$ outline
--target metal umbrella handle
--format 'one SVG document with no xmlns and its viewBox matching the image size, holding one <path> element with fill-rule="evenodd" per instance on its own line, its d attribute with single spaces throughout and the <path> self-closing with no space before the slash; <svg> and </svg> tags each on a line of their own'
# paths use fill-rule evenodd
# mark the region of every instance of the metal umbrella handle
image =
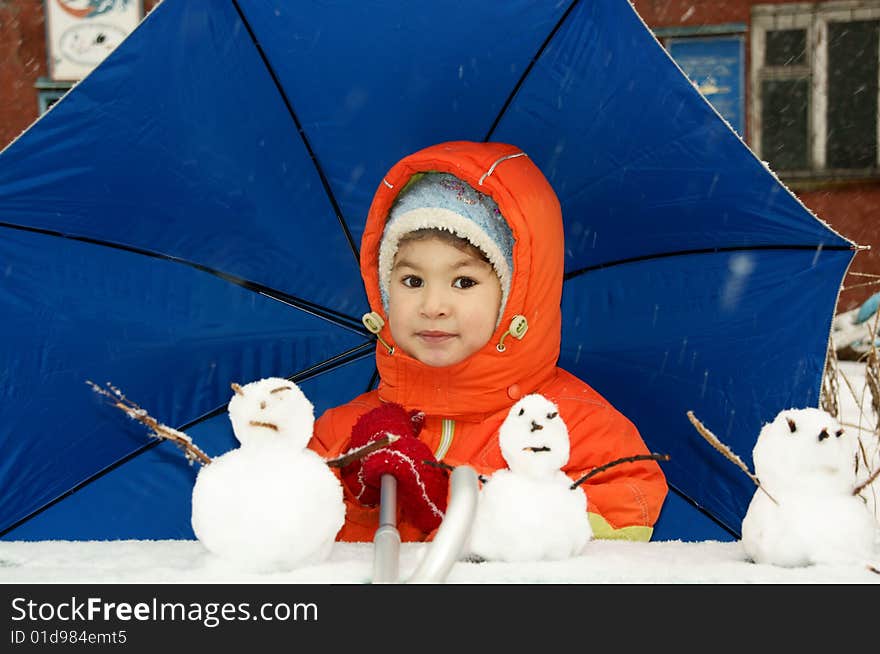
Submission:
<svg viewBox="0 0 880 654">
<path fill-rule="evenodd" d="M 460 465 L 453 470 L 450 477 L 450 494 L 448 507 L 443 520 L 419 565 L 407 583 L 438 583 L 444 581 L 450 570 L 461 554 L 470 534 L 476 512 L 479 489 L 478 476 L 474 469 L 465 465 Z M 397 495 L 397 479 L 389 474 L 383 474 L 381 478 L 379 520 L 379 526 L 374 535 L 373 568 L 373 583 L 395 583 L 399 581 L 399 557 L 401 540 L 396 521 Z"/>
<path fill-rule="evenodd" d="M 476 512 L 479 487 L 477 474 L 474 469 L 466 465 L 458 465 L 452 472 L 450 478 L 450 494 L 448 507 L 443 520 L 418 567 L 409 579 L 408 583 L 436 583 L 444 581 L 454 563 L 458 560 L 469 537 Z"/>
<path fill-rule="evenodd" d="M 381 478 L 379 520 L 379 526 L 374 535 L 373 562 L 373 583 L 398 583 L 399 567 L 400 536 L 397 526 L 397 481 L 395 477 L 389 474 L 383 474 Z"/>
</svg>

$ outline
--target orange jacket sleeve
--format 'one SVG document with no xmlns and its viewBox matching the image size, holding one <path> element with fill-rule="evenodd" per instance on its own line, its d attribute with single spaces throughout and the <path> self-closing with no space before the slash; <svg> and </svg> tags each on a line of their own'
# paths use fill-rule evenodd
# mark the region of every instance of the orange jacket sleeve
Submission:
<svg viewBox="0 0 880 654">
<path fill-rule="evenodd" d="M 633 540 L 649 540 L 668 490 L 665 476 L 655 460 L 621 463 L 595 475 L 580 485 L 587 497 L 590 520 L 596 538 L 619 538 Z M 598 467 L 620 458 L 650 453 L 634 424 L 612 406 L 604 404 L 584 404 L 569 421 L 571 453 L 566 472 L 575 480 Z"/>
</svg>

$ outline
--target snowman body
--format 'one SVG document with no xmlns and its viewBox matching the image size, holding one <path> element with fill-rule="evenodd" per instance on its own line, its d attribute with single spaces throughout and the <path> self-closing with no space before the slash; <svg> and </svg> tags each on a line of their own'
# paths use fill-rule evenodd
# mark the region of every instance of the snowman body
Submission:
<svg viewBox="0 0 880 654">
<path fill-rule="evenodd" d="M 807 494 L 787 492 L 773 494 L 779 506 L 759 489 L 752 498 L 742 525 L 742 542 L 747 555 L 755 562 L 787 567 L 800 567 L 815 564 L 836 564 L 862 560 L 867 561 L 871 558 L 874 526 L 864 504 L 859 498 L 842 496 L 827 498 L 820 494 Z"/>
<path fill-rule="evenodd" d="M 756 489 L 742 523 L 742 544 L 747 557 L 756 562 L 788 567 L 866 561 L 873 555 L 876 524 L 863 499 L 852 494 L 857 484 L 855 461 L 858 443 L 831 415 L 820 409 L 785 410 L 762 428 L 753 451 L 755 471 L 763 489 Z"/>
<path fill-rule="evenodd" d="M 571 488 L 572 480 L 559 469 L 568 462 L 570 447 L 568 430 L 555 404 L 538 394 L 526 395 L 512 407 L 499 431 L 499 443 L 508 468 L 496 471 L 483 485 L 479 493 L 476 513 L 467 550 L 471 554 L 487 560 L 510 561 L 557 560 L 577 556 L 593 535 L 587 515 L 587 500 L 582 488 Z"/>
<path fill-rule="evenodd" d="M 257 571 L 283 570 L 321 562 L 329 555 L 336 535 L 344 522 L 345 511 L 341 484 L 321 457 L 306 447 L 312 435 L 314 420 L 313 407 L 296 385 L 282 378 L 267 378 L 239 387 L 229 404 L 230 419 L 240 446 L 214 459 L 198 472 L 192 496 L 192 527 L 198 539 L 210 551 L 242 568 Z"/>
</svg>

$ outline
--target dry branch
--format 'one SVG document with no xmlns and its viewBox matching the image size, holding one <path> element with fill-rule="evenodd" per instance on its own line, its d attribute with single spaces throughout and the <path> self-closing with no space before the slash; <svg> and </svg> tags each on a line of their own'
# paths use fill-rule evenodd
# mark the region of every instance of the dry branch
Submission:
<svg viewBox="0 0 880 654">
<path fill-rule="evenodd" d="M 878 327 L 878 320 L 880 320 L 880 311 L 876 312 L 873 324 L 869 331 L 869 337 L 870 347 L 866 355 L 865 370 L 865 383 L 870 393 L 872 401 L 871 404 L 876 420 L 880 420 L 880 354 L 878 351 L 876 343 Z M 875 422 L 874 428 L 875 434 L 878 430 L 880 423 Z"/>
<path fill-rule="evenodd" d="M 173 442 L 184 451 L 186 458 L 190 461 L 197 461 L 204 465 L 211 463 L 212 459 L 192 442 L 191 438 L 185 433 L 172 428 L 159 422 L 138 405 L 127 398 L 118 388 L 107 382 L 107 388 L 103 388 L 88 379 L 86 383 L 90 385 L 94 391 L 110 399 L 115 407 L 122 411 L 131 418 L 149 427 L 152 431 L 151 435 L 159 439 Z M 399 436 L 389 434 L 384 437 L 359 448 L 355 448 L 333 459 L 326 460 L 327 465 L 331 467 L 340 468 L 398 440 Z M 267 423 L 256 423 L 251 420 L 251 424 L 267 426 L 277 431 L 277 426 Z M 237 394 L 241 394 L 241 387 L 233 382 L 232 387 Z"/>
<path fill-rule="evenodd" d="M 138 405 L 130 400 L 117 388 L 109 382 L 106 383 L 107 388 L 102 388 L 90 380 L 85 381 L 97 393 L 110 399 L 115 407 L 121 410 L 129 417 L 149 427 L 152 431 L 151 435 L 161 440 L 169 440 L 183 450 L 186 458 L 191 462 L 197 461 L 205 466 L 213 460 L 192 442 L 191 438 L 186 434 L 159 422 Z"/>
<path fill-rule="evenodd" d="M 365 457 L 375 451 L 385 447 L 397 441 L 400 437 L 393 434 L 385 434 L 387 435 L 358 448 L 354 448 L 335 458 L 325 461 L 329 467 L 341 468 L 355 461 Z"/>
<path fill-rule="evenodd" d="M 873 434 L 876 439 L 880 439 L 880 353 L 877 346 L 877 335 L 880 328 L 880 311 L 876 311 L 869 335 L 870 348 L 866 354 L 865 369 L 865 385 L 870 393 L 871 399 L 871 407 L 874 415 Z M 880 473 L 880 467 L 869 476 L 866 481 L 855 489 L 853 494 L 857 495 L 877 478 Z M 859 437 L 860 454 L 866 467 L 870 470 L 870 461 L 861 438 Z M 880 441 L 876 444 L 880 448 Z"/>
<path fill-rule="evenodd" d="M 852 493 L 854 496 L 859 494 L 862 490 L 875 481 L 880 475 L 880 467 L 875 471 L 867 478 L 867 480 L 855 488 Z"/>
<path fill-rule="evenodd" d="M 423 464 L 439 468 L 449 472 L 453 471 L 456 467 L 449 464 L 440 461 L 422 460 L 422 464 Z"/>
<path fill-rule="evenodd" d="M 778 505 L 778 503 L 773 497 L 761 484 L 758 478 L 751 472 L 743 461 L 727 446 L 723 443 L 695 417 L 693 411 L 688 411 L 687 416 L 698 432 L 706 441 L 743 471 L 772 501 Z"/>
<path fill-rule="evenodd" d="M 823 374 L 821 391 L 820 396 L 821 408 L 834 417 L 838 419 L 840 406 L 839 395 L 839 367 L 833 337 L 829 339 L 826 355 L 826 359 L 825 368 Z"/>
<path fill-rule="evenodd" d="M 595 468 L 590 471 L 571 484 L 570 489 L 573 490 L 586 481 L 596 475 L 608 469 L 623 463 L 647 460 L 666 461 L 670 460 L 670 456 L 666 454 L 651 453 L 646 455 L 635 455 L 616 459 Z"/>
<path fill-rule="evenodd" d="M 864 408 L 864 394 L 865 390 L 864 386 L 861 398 L 856 392 L 851 382 L 843 370 L 840 370 L 840 377 L 844 382 L 850 392 L 851 396 L 856 403 L 859 409 L 859 421 L 863 418 L 867 418 Z M 851 423 L 846 423 L 850 426 L 853 426 L 860 430 L 867 428 L 860 425 L 854 425 Z"/>
<path fill-rule="evenodd" d="M 669 455 L 652 453 L 647 455 L 636 455 L 617 459 L 603 465 L 595 468 L 570 485 L 570 489 L 574 489 L 590 478 L 610 468 L 623 463 L 645 460 L 669 461 Z M 422 463 L 450 471 L 454 470 L 454 466 L 440 462 L 427 460 L 423 460 Z M 483 475 L 479 475 L 479 481 L 484 484 L 490 479 Z"/>
<path fill-rule="evenodd" d="M 443 462 L 438 461 L 426 460 L 422 460 L 422 463 L 426 465 L 436 467 L 444 470 L 448 472 L 452 472 L 456 467 Z M 486 483 L 489 479 L 486 475 L 478 474 L 477 477 L 480 483 Z"/>
</svg>

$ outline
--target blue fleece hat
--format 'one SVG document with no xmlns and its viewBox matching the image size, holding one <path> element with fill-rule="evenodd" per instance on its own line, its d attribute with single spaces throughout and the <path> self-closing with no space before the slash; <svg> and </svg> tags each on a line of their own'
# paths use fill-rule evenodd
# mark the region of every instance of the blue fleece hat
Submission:
<svg viewBox="0 0 880 654">
<path fill-rule="evenodd" d="M 447 230 L 464 239 L 483 252 L 493 267 L 501 283 L 502 295 L 498 321 L 503 314 L 509 292 L 513 267 L 512 255 L 514 240 L 511 230 L 494 200 L 453 175 L 446 173 L 426 173 L 415 177 L 404 187 L 391 209 L 381 239 L 378 259 L 380 292 L 386 314 L 388 307 L 388 292 L 392 267 L 401 237 L 410 232 L 430 228 Z"/>
</svg>

